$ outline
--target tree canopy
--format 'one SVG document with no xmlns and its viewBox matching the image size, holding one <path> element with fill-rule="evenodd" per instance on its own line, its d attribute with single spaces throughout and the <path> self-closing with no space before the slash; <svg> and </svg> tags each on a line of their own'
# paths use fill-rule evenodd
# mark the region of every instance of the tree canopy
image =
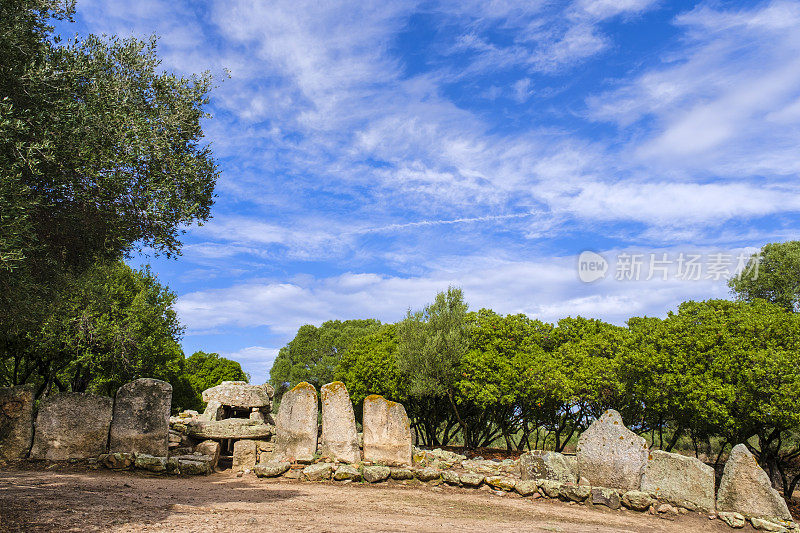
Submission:
<svg viewBox="0 0 800 533">
<path fill-rule="evenodd" d="M 734 294 L 740 299 L 747 301 L 752 301 L 756 299 L 764 299 L 791 311 L 800 311 L 800 241 L 789 241 L 780 243 L 770 243 L 763 246 L 759 252 L 752 255 L 741 274 L 729 280 L 729 286 Z"/>
</svg>

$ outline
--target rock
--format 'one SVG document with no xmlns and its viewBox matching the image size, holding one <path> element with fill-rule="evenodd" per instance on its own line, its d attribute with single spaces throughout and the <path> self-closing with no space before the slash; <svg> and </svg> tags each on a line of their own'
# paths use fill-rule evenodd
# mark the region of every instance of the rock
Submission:
<svg viewBox="0 0 800 533">
<path fill-rule="evenodd" d="M 107 452 L 108 436 L 112 418 L 113 400 L 109 397 L 80 393 L 68 392 L 47 397 L 41 400 L 36 420 L 33 444 L 30 454 L 31 459 L 55 460 L 85 459 L 98 456 Z"/>
<path fill-rule="evenodd" d="M 475 488 L 479 487 L 483 483 L 485 479 L 485 475 L 469 472 L 460 474 L 459 479 L 462 485 L 466 487 Z"/>
<path fill-rule="evenodd" d="M 167 382 L 150 378 L 141 378 L 121 386 L 116 393 L 110 430 L 109 448 L 111 452 L 140 453 L 156 456 L 166 456 L 168 452 L 169 420 L 172 398 L 172 386 Z"/>
<path fill-rule="evenodd" d="M 300 479 L 302 476 L 302 470 L 301 470 L 297 468 L 290 468 L 289 470 L 285 472 L 284 477 L 287 479 Z"/>
<path fill-rule="evenodd" d="M 612 509 L 619 509 L 621 504 L 618 491 L 614 489 L 602 487 L 593 487 L 591 490 L 591 502 L 595 505 L 603 505 Z"/>
<path fill-rule="evenodd" d="M 276 434 L 274 456 L 281 459 L 292 459 L 303 462 L 310 462 L 317 451 L 318 422 L 317 390 L 311 385 L 305 382 L 301 382 L 283 395 L 276 420 Z"/>
<path fill-rule="evenodd" d="M 253 468 L 253 471 L 257 477 L 267 478 L 280 476 L 289 470 L 291 465 L 289 462 L 275 461 L 271 461 L 269 462 L 256 464 Z"/>
<path fill-rule="evenodd" d="M 532 495 L 537 492 L 538 484 L 536 480 L 524 480 L 520 481 L 517 481 L 515 485 L 515 491 L 523 496 L 528 496 Z"/>
<path fill-rule="evenodd" d="M 421 481 L 426 482 L 432 481 L 440 479 L 441 475 L 440 471 L 434 468 L 430 467 L 426 467 L 414 469 L 415 477 Z"/>
<path fill-rule="evenodd" d="M 356 463 L 360 461 L 361 455 L 358 443 L 358 438 L 353 407 L 349 394 L 344 384 L 338 381 L 322 386 L 320 390 L 322 409 L 322 427 L 321 452 L 324 457 L 343 462 Z"/>
<path fill-rule="evenodd" d="M 543 496 L 554 498 L 558 497 L 560 493 L 561 487 L 563 483 L 557 481 L 549 480 L 539 480 L 538 482 L 540 490 Z"/>
<path fill-rule="evenodd" d="M 398 403 L 385 400 L 382 396 L 372 395 L 365 398 L 363 405 L 363 450 L 364 460 L 392 466 L 411 465 L 411 458 L 412 440 L 409 420 L 404 407 Z"/>
<path fill-rule="evenodd" d="M 646 511 L 655 501 L 649 493 L 636 490 L 624 492 L 622 499 L 622 504 L 627 508 L 638 511 Z"/>
<path fill-rule="evenodd" d="M 536 450 L 522 454 L 519 461 L 520 478 L 523 480 L 533 480 L 544 479 L 562 482 L 563 483 L 573 483 L 577 482 L 576 465 L 574 456 L 569 458 L 560 453 L 554 452 L 545 452 Z"/>
<path fill-rule="evenodd" d="M 151 472 L 160 473 L 166 471 L 167 467 L 167 458 L 165 457 L 154 456 L 147 454 L 137 454 L 135 460 L 135 468 L 146 470 Z"/>
<path fill-rule="evenodd" d="M 186 426 L 186 431 L 188 435 L 197 439 L 204 440 L 209 439 L 213 440 L 232 439 L 268 439 L 275 431 L 274 426 L 247 419 L 235 418 L 215 421 L 203 421 L 201 420 L 193 421 Z"/>
<path fill-rule="evenodd" d="M 0 461 L 7 461 L 23 459 L 27 456 L 32 444 L 34 432 L 33 423 L 34 389 L 33 385 L 17 386 L 0 388 Z"/>
<path fill-rule="evenodd" d="M 737 512 L 748 518 L 756 517 L 769 520 L 792 520 L 786 502 L 777 491 L 772 488 L 769 478 L 765 471 L 760 468 L 755 459 L 743 443 L 734 447 L 725 466 L 717 494 L 716 507 L 718 511 Z"/>
<path fill-rule="evenodd" d="M 333 479 L 337 481 L 346 481 L 344 480 L 358 481 L 362 478 L 361 473 L 359 469 L 354 466 L 350 464 L 341 464 L 336 470 L 334 474 Z"/>
<path fill-rule="evenodd" d="M 490 486 L 496 489 L 506 491 L 511 491 L 515 488 L 516 480 L 513 478 L 505 476 L 489 476 L 485 478 L 485 482 Z"/>
<path fill-rule="evenodd" d="M 661 500 L 695 511 L 709 512 L 715 509 L 715 473 L 713 468 L 706 465 L 696 458 L 657 450 L 650 453 L 641 481 L 641 490 L 652 494 Z"/>
<path fill-rule="evenodd" d="M 264 413 L 254 408 L 252 412 L 250 413 L 249 418 L 251 420 L 256 421 L 262 423 L 266 423 L 266 417 Z"/>
<path fill-rule="evenodd" d="M 212 457 L 212 464 L 211 466 L 212 470 L 217 466 L 220 454 L 220 445 L 218 442 L 211 440 L 205 440 L 197 445 L 194 450 L 200 454 Z"/>
<path fill-rule="evenodd" d="M 455 472 L 451 470 L 446 470 L 441 473 L 442 479 L 446 484 L 456 486 L 461 486 L 459 475 Z"/>
<path fill-rule="evenodd" d="M 102 454 L 98 459 L 105 467 L 114 470 L 120 470 L 129 468 L 135 463 L 135 458 L 134 454 L 119 452 L 107 454 Z"/>
<path fill-rule="evenodd" d="M 306 466 L 303 470 L 303 478 L 309 481 L 326 481 L 330 479 L 333 473 L 334 468 L 331 463 L 317 463 Z"/>
<path fill-rule="evenodd" d="M 678 510 L 674 507 L 668 503 L 661 503 L 656 507 L 657 512 L 661 515 L 674 516 L 678 516 Z"/>
<path fill-rule="evenodd" d="M 201 421 L 210 422 L 222 420 L 224 416 L 224 408 L 223 404 L 216 400 L 212 400 L 208 402 L 206 407 L 203 413 L 197 417 L 196 421 Z"/>
<path fill-rule="evenodd" d="M 184 475 L 207 475 L 213 473 L 213 457 L 206 455 L 194 455 L 177 456 L 169 458 L 167 462 L 167 468 L 168 472 Z"/>
<path fill-rule="evenodd" d="M 202 392 L 202 400 L 209 403 L 213 401 L 217 402 L 221 405 L 244 409 L 268 407 L 271 406 L 271 398 L 267 390 L 264 385 L 252 385 L 242 381 L 223 381 L 220 385 L 207 389 Z"/>
<path fill-rule="evenodd" d="M 392 479 L 399 480 L 409 480 L 414 478 L 414 472 L 410 468 L 396 467 L 390 467 L 390 475 Z"/>
<path fill-rule="evenodd" d="M 235 441 L 233 446 L 232 469 L 235 471 L 242 471 L 246 469 L 251 469 L 258 463 L 258 442 L 254 440 L 244 439 Z"/>
<path fill-rule="evenodd" d="M 429 461 L 437 460 L 453 464 L 459 463 L 467 459 L 466 456 L 449 451 L 436 448 L 436 449 L 425 451 L 426 450 L 421 450 L 426 456 Z"/>
<path fill-rule="evenodd" d="M 391 471 L 389 467 L 383 466 L 365 466 L 363 469 L 362 476 L 364 480 L 370 483 L 374 483 L 378 482 L 383 481 L 389 478 Z"/>
<path fill-rule="evenodd" d="M 733 528 L 743 528 L 746 522 L 745 518 L 742 514 L 733 512 L 723 512 L 718 512 L 718 517 L 729 526 Z"/>
<path fill-rule="evenodd" d="M 591 487 L 586 485 L 579 485 L 572 483 L 565 483 L 561 485 L 558 495 L 567 500 L 577 502 L 581 502 L 587 499 L 591 494 Z"/>
<path fill-rule="evenodd" d="M 752 517 L 750 521 L 755 530 L 761 530 L 770 532 L 783 533 L 788 533 L 788 529 L 782 525 L 768 520 Z"/>
<path fill-rule="evenodd" d="M 582 433 L 578 441 L 577 458 L 579 476 L 587 478 L 591 485 L 634 490 L 639 490 L 641 477 L 648 458 L 648 449 L 646 441 L 625 427 L 619 413 L 613 410 L 608 410 L 590 425 L 588 429 Z"/>
</svg>

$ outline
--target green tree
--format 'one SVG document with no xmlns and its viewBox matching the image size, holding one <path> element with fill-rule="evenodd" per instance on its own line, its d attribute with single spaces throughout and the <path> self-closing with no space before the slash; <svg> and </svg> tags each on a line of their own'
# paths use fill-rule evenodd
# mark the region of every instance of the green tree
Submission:
<svg viewBox="0 0 800 533">
<path fill-rule="evenodd" d="M 204 406 L 202 399 L 202 392 L 207 389 L 218 385 L 224 381 L 249 381 L 250 377 L 242 369 L 240 363 L 223 357 L 216 353 L 208 353 L 199 350 L 185 360 L 184 373 L 189 382 L 193 395 L 183 406 L 186 409 L 202 410 Z"/>
<path fill-rule="evenodd" d="M 789 242 L 765 244 L 758 253 L 752 255 L 742 273 L 729 280 L 729 286 L 738 299 L 746 301 L 752 301 L 756 299 L 763 299 L 780 306 L 790 311 L 800 311 L 800 241 L 787 241 Z"/>
</svg>

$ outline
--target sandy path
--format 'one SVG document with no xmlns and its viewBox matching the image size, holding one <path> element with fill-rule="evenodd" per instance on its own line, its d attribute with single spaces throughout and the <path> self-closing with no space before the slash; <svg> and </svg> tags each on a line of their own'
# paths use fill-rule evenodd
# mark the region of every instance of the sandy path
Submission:
<svg viewBox="0 0 800 533">
<path fill-rule="evenodd" d="M 102 531 L 125 532 L 158 531 L 194 532 L 301 531 L 398 531 L 611 532 L 731 532 L 723 523 L 695 514 L 681 516 L 672 521 L 628 511 L 618 511 L 554 501 L 524 499 L 515 495 L 497 496 L 488 491 L 446 487 L 436 488 L 393 482 L 376 485 L 356 484 L 306 483 L 282 480 L 264 480 L 249 476 L 238 478 L 226 473 L 199 478 L 150 477 L 136 473 L 87 470 L 77 466 L 65 466 L 47 470 L 24 466 L 0 471 L 0 531 Z"/>
</svg>

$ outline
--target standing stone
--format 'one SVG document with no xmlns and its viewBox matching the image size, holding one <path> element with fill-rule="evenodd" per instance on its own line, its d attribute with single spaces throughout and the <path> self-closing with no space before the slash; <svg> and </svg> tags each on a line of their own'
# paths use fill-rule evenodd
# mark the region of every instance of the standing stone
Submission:
<svg viewBox="0 0 800 533">
<path fill-rule="evenodd" d="M 635 490 L 639 490 L 641 478 L 648 458 L 648 449 L 646 441 L 625 427 L 619 412 L 612 410 L 608 410 L 590 425 L 588 429 L 582 433 L 579 439 L 577 449 L 578 475 L 588 480 L 592 486 L 599 486 Z"/>
<path fill-rule="evenodd" d="M 232 469 L 235 471 L 241 471 L 247 469 L 251 469 L 257 464 L 258 452 L 258 442 L 254 440 L 244 439 L 234 441 L 232 463 Z"/>
<path fill-rule="evenodd" d="M 283 395 L 276 419 L 276 431 L 274 457 L 279 460 L 291 459 L 303 462 L 308 462 L 312 461 L 317 448 L 318 424 L 317 392 L 313 386 L 305 382 L 301 382 Z"/>
<path fill-rule="evenodd" d="M 347 390 L 344 384 L 338 381 L 322 386 L 320 390 L 322 403 L 322 445 L 321 452 L 323 456 L 346 463 L 355 463 L 360 461 L 360 450 L 358 444 L 358 438 L 353 407 Z"/>
<path fill-rule="evenodd" d="M 212 440 L 205 440 L 197 445 L 193 451 L 196 453 L 207 456 L 212 457 L 211 469 L 216 468 L 219 458 L 221 450 L 220 443 Z"/>
<path fill-rule="evenodd" d="M 169 420 L 172 398 L 172 386 L 167 382 L 150 378 L 141 378 L 126 384 L 119 388 L 116 395 L 110 432 L 110 441 L 109 448 L 111 452 L 140 453 L 160 457 L 168 456 L 169 428 Z"/>
<path fill-rule="evenodd" d="M 737 512 L 749 518 L 755 517 L 771 520 L 792 520 L 786 502 L 777 491 L 772 488 L 769 478 L 766 472 L 759 467 L 755 458 L 744 444 L 738 444 L 732 450 L 725 466 L 717 495 L 716 507 L 718 511 Z"/>
<path fill-rule="evenodd" d="M 387 465 L 410 465 L 412 458 L 412 439 L 409 420 L 404 407 L 398 403 L 385 400 L 382 396 L 372 395 L 365 398 L 363 406 L 363 444 L 364 460 Z"/>
<path fill-rule="evenodd" d="M 13 460 L 22 459 L 26 457 L 31 447 L 33 436 L 33 402 L 34 390 L 32 385 L 25 385 L 6 388 L 0 388 L 0 460 Z"/>
<path fill-rule="evenodd" d="M 561 453 L 553 452 L 545 452 L 536 450 L 524 453 L 519 460 L 520 474 L 521 480 L 533 480 L 544 479 L 566 483 L 575 483 L 578 481 L 573 462 Z"/>
<path fill-rule="evenodd" d="M 106 452 L 112 416 L 113 402 L 110 397 L 82 393 L 68 392 L 50 396 L 41 401 L 36 419 L 33 446 L 30 453 L 31 459 L 52 460 L 85 459 L 98 456 Z"/>
<path fill-rule="evenodd" d="M 650 453 L 641 482 L 641 490 L 655 495 L 659 499 L 695 511 L 713 512 L 715 506 L 715 473 L 713 468 L 703 463 L 698 458 L 657 450 Z"/>
</svg>

